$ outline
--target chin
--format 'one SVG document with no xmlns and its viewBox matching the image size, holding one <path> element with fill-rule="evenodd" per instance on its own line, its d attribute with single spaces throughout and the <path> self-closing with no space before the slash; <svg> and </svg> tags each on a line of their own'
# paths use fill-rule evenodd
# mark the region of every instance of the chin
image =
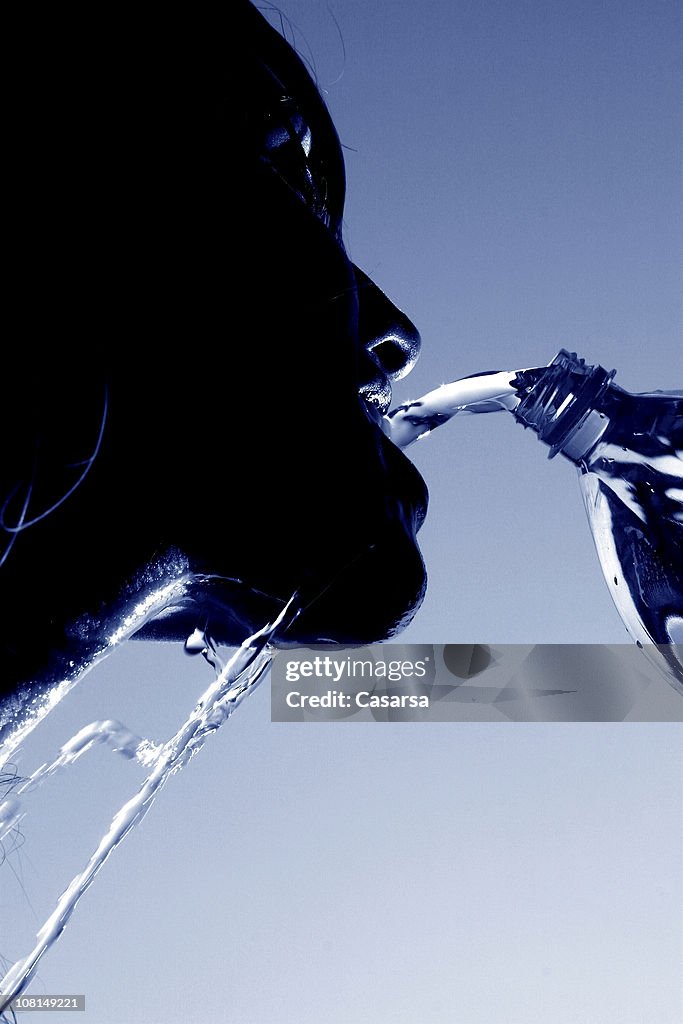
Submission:
<svg viewBox="0 0 683 1024">
<path fill-rule="evenodd" d="M 362 645 L 389 639 L 408 625 L 423 600 L 426 587 L 426 571 L 417 544 L 402 531 L 394 538 L 389 531 L 384 540 L 333 573 L 324 587 L 304 582 L 297 591 L 301 606 L 300 614 L 276 642 L 277 647 L 325 643 Z M 136 639 L 183 642 L 197 627 L 204 630 L 220 645 L 235 646 L 273 620 L 296 588 L 263 591 L 258 585 L 217 575 L 198 574 L 187 583 L 182 599 L 165 609 L 135 634 Z"/>
<path fill-rule="evenodd" d="M 192 564 L 194 573 L 181 600 L 169 607 L 135 635 L 141 639 L 184 641 L 197 627 L 207 632 L 217 644 L 235 646 L 271 622 L 295 593 L 302 611 L 275 643 L 284 646 L 330 643 L 363 645 L 392 638 L 408 625 L 424 598 L 427 572 L 415 537 L 427 514 L 428 494 L 424 481 L 412 463 L 377 427 L 367 425 L 378 454 L 374 478 L 369 472 L 355 490 L 366 495 L 366 505 L 315 508 L 301 526 L 299 510 L 293 506 L 290 519 L 282 529 L 283 535 L 294 539 L 290 544 L 266 547 L 258 541 L 265 529 L 254 512 L 255 531 L 251 540 L 242 543 L 243 562 L 235 548 L 216 562 L 213 556 L 216 546 Z M 372 485 L 372 501 L 366 494 Z"/>
<path fill-rule="evenodd" d="M 408 625 L 421 605 L 426 589 L 426 570 L 417 545 L 404 538 L 399 541 L 388 539 L 376 545 L 358 560 L 341 570 L 324 592 L 314 595 L 286 635 L 280 638 L 280 645 L 323 643 L 362 645 L 394 638 Z"/>
</svg>

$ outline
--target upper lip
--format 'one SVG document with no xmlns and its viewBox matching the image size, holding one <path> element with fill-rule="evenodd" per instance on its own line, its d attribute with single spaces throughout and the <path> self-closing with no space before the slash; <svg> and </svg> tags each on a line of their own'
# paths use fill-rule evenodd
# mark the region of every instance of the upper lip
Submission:
<svg viewBox="0 0 683 1024">
<path fill-rule="evenodd" d="M 370 398 L 361 390 L 359 393 L 363 406 L 371 421 L 381 428 L 383 419 L 387 412 L 391 403 L 390 400 L 386 405 Z"/>
<path fill-rule="evenodd" d="M 372 415 L 379 420 L 389 411 L 393 397 L 391 379 L 374 360 L 375 364 L 375 371 L 372 375 L 371 379 L 363 381 L 358 388 L 358 393 Z"/>
</svg>

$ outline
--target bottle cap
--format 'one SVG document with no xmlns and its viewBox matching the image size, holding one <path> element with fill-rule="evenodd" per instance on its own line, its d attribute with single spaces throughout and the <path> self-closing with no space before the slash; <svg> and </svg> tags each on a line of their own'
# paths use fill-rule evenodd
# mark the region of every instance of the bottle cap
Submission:
<svg viewBox="0 0 683 1024">
<path fill-rule="evenodd" d="M 615 375 L 616 370 L 608 371 L 599 365 L 589 366 L 575 354 L 562 348 L 545 370 L 519 373 L 513 382 L 521 401 L 512 414 L 526 427 L 531 427 L 550 449 L 549 459 L 561 452 L 574 462 L 578 462 L 594 445 L 607 427 L 609 420 L 595 408 Z"/>
</svg>

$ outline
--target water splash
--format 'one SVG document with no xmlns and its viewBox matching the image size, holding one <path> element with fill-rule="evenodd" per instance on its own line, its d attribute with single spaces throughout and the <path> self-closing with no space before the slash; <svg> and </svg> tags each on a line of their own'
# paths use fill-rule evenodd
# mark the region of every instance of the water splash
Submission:
<svg viewBox="0 0 683 1024">
<path fill-rule="evenodd" d="M 81 730 L 65 744 L 54 761 L 39 768 L 0 807 L 0 838 L 16 827 L 22 816 L 20 797 L 56 773 L 67 768 L 96 744 L 106 744 L 114 751 L 152 769 L 138 791 L 114 816 L 108 829 L 82 871 L 73 880 L 58 900 L 56 908 L 37 933 L 35 946 L 28 955 L 14 964 L 0 983 L 0 1015 L 20 993 L 34 976 L 41 959 L 60 936 L 81 898 L 113 851 L 125 837 L 144 817 L 170 776 L 180 770 L 201 749 L 209 735 L 218 730 L 263 678 L 270 664 L 272 653 L 270 646 L 276 635 L 285 631 L 299 614 L 300 607 L 293 596 L 274 621 L 244 640 L 225 666 L 219 666 L 216 677 L 177 732 L 165 744 L 156 744 L 135 734 L 114 719 L 92 723 Z M 213 665 L 215 648 L 210 639 L 202 634 L 204 645 L 199 649 L 200 638 L 193 633 L 185 647 L 203 654 Z"/>
<path fill-rule="evenodd" d="M 68 674 L 56 683 L 30 693 L 21 691 L 6 700 L 0 711 L 0 770 L 10 759 L 19 746 L 52 709 L 100 662 L 167 607 L 181 601 L 195 577 L 187 571 L 187 564 L 179 558 L 170 565 L 160 565 L 157 570 L 171 576 L 161 586 L 157 585 L 140 598 L 112 632 L 99 637 L 99 624 L 95 623 L 90 628 L 96 638 L 83 637 L 84 648 L 90 646 L 90 650 L 79 663 L 70 662 Z"/>
</svg>

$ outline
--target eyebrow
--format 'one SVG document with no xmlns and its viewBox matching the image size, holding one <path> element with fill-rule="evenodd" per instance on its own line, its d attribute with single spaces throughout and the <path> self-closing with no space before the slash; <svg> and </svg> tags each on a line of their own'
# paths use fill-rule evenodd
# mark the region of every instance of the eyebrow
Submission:
<svg viewBox="0 0 683 1024">
<path fill-rule="evenodd" d="M 341 145 L 324 101 L 306 72 L 305 88 L 291 89 L 287 81 L 263 59 L 256 57 L 251 70 L 247 103 L 251 120 L 252 144 L 261 149 L 260 158 L 272 166 L 289 187 L 293 189 L 334 232 L 339 238 L 341 229 L 345 190 L 345 172 Z"/>
</svg>

